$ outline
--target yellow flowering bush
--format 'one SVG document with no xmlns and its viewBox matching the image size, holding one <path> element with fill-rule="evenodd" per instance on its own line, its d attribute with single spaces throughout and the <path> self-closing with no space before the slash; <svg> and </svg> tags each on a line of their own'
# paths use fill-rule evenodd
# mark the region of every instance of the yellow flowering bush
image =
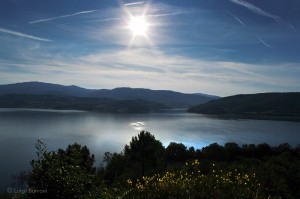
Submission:
<svg viewBox="0 0 300 199">
<path fill-rule="evenodd" d="M 244 198 L 242 199 L 264 198 L 261 194 L 261 186 L 254 173 L 245 173 L 239 172 L 236 168 L 232 171 L 224 171 L 220 169 L 214 164 L 211 165 L 211 169 L 206 173 L 202 173 L 200 169 L 200 162 L 196 160 L 191 163 L 186 163 L 185 167 L 179 171 L 175 172 L 167 172 L 162 175 L 157 174 L 150 176 L 145 176 L 133 182 L 130 178 L 127 182 L 130 191 L 128 191 L 124 198 L 145 198 L 143 199 L 152 198 L 186 198 L 190 199 L 195 198 Z"/>
</svg>

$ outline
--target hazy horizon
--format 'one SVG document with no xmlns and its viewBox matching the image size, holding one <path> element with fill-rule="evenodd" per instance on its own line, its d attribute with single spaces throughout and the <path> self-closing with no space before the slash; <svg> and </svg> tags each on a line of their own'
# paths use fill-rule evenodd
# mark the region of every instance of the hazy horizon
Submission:
<svg viewBox="0 0 300 199">
<path fill-rule="evenodd" d="M 225 97 L 232 96 L 234 95 L 223 96 L 215 94 L 205 93 L 199 91 L 199 92 L 188 93 L 188 92 L 183 91 L 179 91 L 167 89 L 162 89 L 164 88 L 159 89 L 155 89 L 139 87 L 133 87 L 125 86 L 109 88 L 87 88 L 79 85 L 71 84 L 61 84 L 45 82 L 35 81 L 30 81 L 28 82 L 20 82 L 5 84 L 0 84 L 0 86 L 12 84 L 32 83 L 42 83 L 58 85 L 65 86 L 76 86 L 84 89 L 95 90 L 99 90 L 104 89 L 111 90 L 121 88 L 139 89 L 145 89 L 161 91 L 172 91 L 181 93 L 186 94 L 199 94 L 215 96 L 220 97 Z M 254 92 L 255 93 L 238 93 L 235 95 L 244 94 L 259 94 Z M 287 93 L 283 91 L 281 92 L 275 92 L 278 93 Z M 271 92 L 263 92 L 266 93 L 273 93 Z"/>
</svg>

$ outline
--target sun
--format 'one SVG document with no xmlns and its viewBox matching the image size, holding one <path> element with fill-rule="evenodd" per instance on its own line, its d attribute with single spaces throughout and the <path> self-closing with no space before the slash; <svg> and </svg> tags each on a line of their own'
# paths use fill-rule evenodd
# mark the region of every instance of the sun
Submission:
<svg viewBox="0 0 300 199">
<path fill-rule="evenodd" d="M 151 8 L 150 3 L 142 3 L 140 2 L 138 3 L 126 5 L 124 6 L 124 10 L 127 15 L 124 21 L 126 24 L 123 28 L 127 29 L 128 33 L 131 33 L 131 39 L 129 40 L 128 47 L 129 48 L 136 46 L 140 46 L 147 45 L 152 47 L 156 46 L 154 42 L 152 41 L 151 36 L 151 35 L 155 33 L 154 27 L 157 26 L 157 22 L 152 18 L 151 19 L 152 15 L 147 14 L 149 9 Z M 140 4 L 143 4 L 143 7 L 140 6 Z"/>
<path fill-rule="evenodd" d="M 149 26 L 149 24 L 145 18 L 144 16 L 133 16 L 135 17 L 131 17 L 128 25 L 128 29 L 132 32 L 133 36 L 143 36 L 147 35 L 148 30 Z"/>
</svg>

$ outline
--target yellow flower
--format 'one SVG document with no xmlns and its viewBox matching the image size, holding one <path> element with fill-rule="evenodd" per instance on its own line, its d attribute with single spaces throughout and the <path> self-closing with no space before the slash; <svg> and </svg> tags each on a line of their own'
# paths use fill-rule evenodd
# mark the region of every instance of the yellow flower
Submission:
<svg viewBox="0 0 300 199">
<path fill-rule="evenodd" d="M 127 182 L 128 185 L 131 186 L 132 186 L 132 182 L 131 179 L 128 179 Z"/>
</svg>

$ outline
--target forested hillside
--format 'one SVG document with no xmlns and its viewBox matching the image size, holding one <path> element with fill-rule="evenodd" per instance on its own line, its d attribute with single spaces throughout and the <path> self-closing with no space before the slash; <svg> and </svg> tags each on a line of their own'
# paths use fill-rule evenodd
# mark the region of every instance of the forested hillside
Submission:
<svg viewBox="0 0 300 199">
<path fill-rule="evenodd" d="M 192 107 L 188 110 L 189 112 L 205 114 L 222 115 L 231 114 L 249 116 L 260 116 L 283 117 L 300 117 L 300 93 L 262 93 L 260 94 L 256 94 L 238 95 L 226 97 L 211 101 L 207 103 Z"/>
</svg>

